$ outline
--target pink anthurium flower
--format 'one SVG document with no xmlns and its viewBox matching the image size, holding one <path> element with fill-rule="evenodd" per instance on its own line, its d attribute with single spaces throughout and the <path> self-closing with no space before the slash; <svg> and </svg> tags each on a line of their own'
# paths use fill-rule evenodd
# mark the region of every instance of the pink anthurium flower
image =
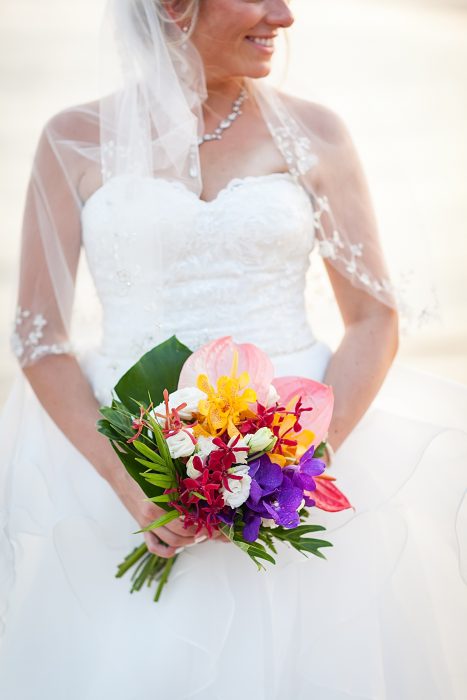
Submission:
<svg viewBox="0 0 467 700">
<path fill-rule="evenodd" d="M 312 406 L 314 410 L 303 413 L 300 422 L 302 428 L 310 430 L 316 435 L 312 443 L 317 446 L 326 439 L 333 410 L 334 400 L 332 387 L 304 377 L 287 376 L 275 378 L 272 383 L 280 396 L 280 402 L 285 405 L 294 397 L 302 396 L 302 405 L 306 407 Z"/>
<path fill-rule="evenodd" d="M 194 352 L 185 362 L 181 371 L 178 384 L 178 389 L 190 386 L 196 386 L 198 376 L 204 374 L 208 376 L 210 382 L 215 384 L 220 376 L 231 376 L 235 351 L 238 355 L 238 361 L 236 365 L 236 370 L 239 375 L 244 372 L 248 373 L 250 380 L 248 384 L 256 393 L 257 398 L 262 404 L 266 401 L 270 384 L 274 375 L 274 367 L 269 357 L 255 345 L 248 343 L 235 343 L 231 336 L 224 336 L 204 345 Z"/>
</svg>

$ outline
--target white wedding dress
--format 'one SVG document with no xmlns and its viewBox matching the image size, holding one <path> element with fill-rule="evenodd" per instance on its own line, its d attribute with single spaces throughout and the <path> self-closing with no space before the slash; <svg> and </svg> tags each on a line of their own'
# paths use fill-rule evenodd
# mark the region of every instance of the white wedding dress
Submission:
<svg viewBox="0 0 467 700">
<path fill-rule="evenodd" d="M 158 605 L 147 588 L 130 596 L 128 578 L 114 579 L 117 564 L 141 539 L 134 522 L 112 490 L 48 417 L 24 379 L 18 376 L 0 422 L 1 488 L 0 513 L 1 598 L 0 697 L 9 700 L 181 700 L 189 697 L 201 700 L 460 700 L 467 697 L 467 561 L 467 508 L 464 497 L 467 478 L 467 388 L 399 368 L 392 370 L 377 400 L 338 452 L 332 470 L 355 509 L 331 515 L 318 510 L 313 518 L 328 527 L 327 561 L 305 557 L 283 546 L 276 566 L 259 573 L 248 557 L 231 545 L 206 541 L 182 552 Z M 128 176 L 111 179 L 91 196 L 82 211 L 83 245 L 104 312 L 102 345 L 79 359 L 99 401 L 108 404 L 115 381 L 146 350 L 173 334 L 192 349 L 218 336 L 232 335 L 235 341 L 256 343 L 272 357 L 277 375 L 303 375 L 322 380 L 331 353 L 328 347 L 314 338 L 305 310 L 305 278 L 313 245 L 313 213 L 309 197 L 290 173 L 235 179 L 211 202 L 203 202 L 179 183 Z M 166 250 L 164 290 L 166 317 L 158 318 L 152 264 L 158 234 L 171 237 Z M 64 411 L 69 397 L 64 386 Z"/>
</svg>

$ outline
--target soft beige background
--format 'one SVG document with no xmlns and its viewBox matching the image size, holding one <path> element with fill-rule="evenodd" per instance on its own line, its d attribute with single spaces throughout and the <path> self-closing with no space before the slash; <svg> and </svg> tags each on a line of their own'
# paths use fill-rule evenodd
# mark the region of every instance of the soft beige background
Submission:
<svg viewBox="0 0 467 700">
<path fill-rule="evenodd" d="M 382 234 L 391 264 L 395 267 L 416 236 L 424 241 L 430 253 L 442 320 L 402 343 L 401 356 L 404 361 L 467 383 L 467 228 L 467 0 L 292 0 L 297 20 L 291 39 L 290 78 L 285 85 L 293 92 L 327 103 L 345 118 L 359 150 L 370 182 Z M 96 70 L 96 45 L 103 0 L 0 0 L 0 103 L 1 113 L 0 136 L 1 161 L 0 184 L 1 240 L 0 255 L 0 404 L 6 395 L 15 364 L 9 353 L 8 342 L 23 197 L 38 131 L 49 116 L 64 106 L 97 97 Z"/>
</svg>

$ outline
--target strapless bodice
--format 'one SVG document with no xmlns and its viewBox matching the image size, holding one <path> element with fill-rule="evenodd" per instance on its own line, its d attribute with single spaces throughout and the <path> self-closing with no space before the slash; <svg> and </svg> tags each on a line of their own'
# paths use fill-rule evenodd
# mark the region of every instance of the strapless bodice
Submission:
<svg viewBox="0 0 467 700">
<path fill-rule="evenodd" d="M 219 336 L 230 335 L 238 342 L 254 342 L 271 356 L 299 351 L 313 345 L 314 338 L 307 320 L 305 304 L 305 279 L 314 242 L 313 211 L 309 197 L 296 178 L 287 172 L 268 175 L 233 179 L 211 202 L 201 200 L 180 182 L 124 175 L 110 180 L 87 200 L 82 212 L 83 245 L 103 310 L 103 337 L 99 355 L 109 360 L 117 374 L 149 348 L 174 334 L 192 349 Z"/>
</svg>

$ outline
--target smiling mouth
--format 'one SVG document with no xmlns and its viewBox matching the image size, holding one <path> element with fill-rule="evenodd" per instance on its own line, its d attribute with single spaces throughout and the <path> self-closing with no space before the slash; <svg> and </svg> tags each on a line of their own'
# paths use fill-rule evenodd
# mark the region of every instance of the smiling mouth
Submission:
<svg viewBox="0 0 467 700">
<path fill-rule="evenodd" d="M 246 36 L 245 39 L 254 44 L 261 47 L 267 48 L 272 50 L 274 47 L 274 37 L 264 37 L 250 36 Z"/>
</svg>

